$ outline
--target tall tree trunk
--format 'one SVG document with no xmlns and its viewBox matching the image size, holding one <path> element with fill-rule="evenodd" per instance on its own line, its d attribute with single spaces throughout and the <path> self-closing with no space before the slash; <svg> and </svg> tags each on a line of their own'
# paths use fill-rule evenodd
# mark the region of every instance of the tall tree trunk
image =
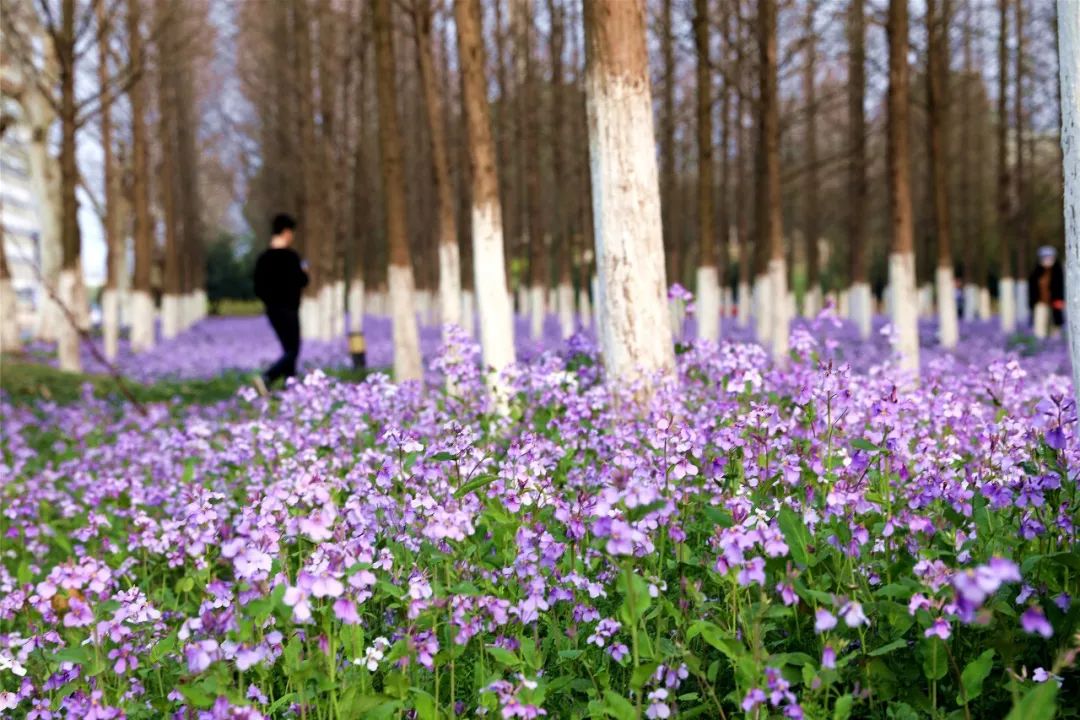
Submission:
<svg viewBox="0 0 1080 720">
<path fill-rule="evenodd" d="M 515 361 L 512 307 L 507 287 L 503 247 L 503 229 L 487 96 L 484 51 L 479 0 L 458 0 L 455 4 L 459 64 L 462 77 L 463 104 L 466 118 L 472 188 L 472 211 L 474 282 L 476 288 L 484 366 L 494 371 L 489 382 L 495 394 L 497 407 L 506 410 L 508 397 L 498 374 Z"/>
<path fill-rule="evenodd" d="M 461 320 L 461 300 L 460 261 L 454 205 L 454 196 L 450 173 L 446 136 L 440 91 L 436 80 L 433 57 L 432 16 L 430 0 L 417 0 L 414 11 L 419 72 L 423 88 L 429 128 L 437 205 L 437 225 L 439 268 L 439 302 L 442 325 L 446 328 L 459 325 Z"/>
<path fill-rule="evenodd" d="M 0 352 L 7 353 L 20 351 L 21 347 L 21 342 L 17 318 L 17 300 L 8 263 L 3 233 L 3 224 L 0 222 Z M 2 199 L 0 199 L 0 214 L 2 214 Z"/>
<path fill-rule="evenodd" d="M 644 0 L 592 0 L 583 6 L 586 41 L 586 90 L 595 223 L 595 236 L 601 305 L 600 346 L 609 377 L 627 380 L 641 373 L 670 372 L 675 368 L 663 262 L 663 236 L 646 46 Z"/>
<path fill-rule="evenodd" d="M 1073 384 L 1077 407 L 1080 407 L 1080 4 L 1066 0 L 1059 0 L 1057 8 L 1061 110 L 1061 142 L 1063 163 L 1065 215 L 1065 258 L 1066 316 L 1068 320 L 1068 340 L 1072 362 Z"/>
<path fill-rule="evenodd" d="M 889 54 L 888 77 L 888 120 L 887 157 L 892 236 L 889 263 L 889 282 L 891 290 L 892 321 L 902 368 L 917 375 L 919 368 L 919 350 L 917 321 L 918 307 L 915 274 L 915 261 L 910 180 L 909 129 L 908 0 L 890 0 L 887 25 Z"/>
<path fill-rule="evenodd" d="M 391 0 L 375 0 L 374 10 L 380 157 L 380 162 L 385 194 L 387 234 L 390 253 L 390 262 L 388 272 L 390 299 L 393 319 L 394 375 L 398 382 L 422 379 L 422 367 L 414 299 L 414 279 L 409 247 L 406 211 L 405 183 L 403 169 L 400 130 L 397 113 L 397 100 Z"/>
<path fill-rule="evenodd" d="M 557 0 L 548 0 L 548 9 L 551 22 L 550 46 L 551 78 L 550 88 L 551 98 L 550 104 L 552 184 L 552 225 L 553 247 L 558 248 L 558 272 L 556 296 L 562 338 L 568 338 L 575 331 L 574 306 L 574 291 L 572 281 L 572 267 L 574 253 L 565 205 L 568 195 L 564 190 L 565 174 L 563 151 L 565 147 L 573 148 L 572 139 L 565 131 L 565 93 L 563 73 L 563 60 L 565 33 L 565 10 Z"/>
<path fill-rule="evenodd" d="M 1029 205 L 1027 195 L 1027 182 L 1025 164 L 1024 69 L 1024 19 L 1023 8 L 1024 0 L 1015 0 L 1016 31 L 1014 114 L 1016 146 L 1015 197 L 1015 213 L 1014 217 L 1016 260 L 1016 311 L 1017 321 L 1022 325 L 1026 325 L 1029 319 L 1029 308 L 1026 269 L 1030 261 L 1028 236 L 1030 229 Z"/>
<path fill-rule="evenodd" d="M 673 0 L 661 0 L 661 22 L 660 33 L 663 75 L 660 123 L 660 153 L 661 167 L 660 186 L 664 244 L 667 267 L 667 283 L 681 283 L 683 268 L 682 241 L 677 231 L 675 150 L 675 86 L 676 62 L 674 50 L 673 9 Z"/>
<path fill-rule="evenodd" d="M 523 67 L 518 90 L 519 121 L 523 126 L 523 152 L 525 168 L 524 188 L 525 194 L 526 231 L 529 265 L 529 310 L 531 336 L 537 340 L 541 339 L 547 308 L 547 290 L 549 283 L 548 255 L 546 230 L 543 220 L 542 186 L 540 180 L 539 151 L 539 111 L 540 105 L 532 37 L 534 33 L 531 0 L 514 0 L 515 21 L 518 26 L 518 40 L 519 62 Z"/>
<path fill-rule="evenodd" d="M 186 227 L 188 219 L 184 215 L 183 179 L 178 169 L 178 160 L 184 153 L 178 146 L 178 127 L 185 121 L 177 116 L 182 112 L 182 101 L 179 95 L 179 61 L 176 44 L 175 17 L 177 5 L 170 0 L 155 3 L 155 25 L 161 29 L 158 44 L 158 94 L 159 144 L 161 155 L 161 165 L 157 175 L 161 182 L 157 184 L 162 211 L 165 243 L 161 309 L 161 326 L 163 339 L 171 339 L 183 330 L 184 314 L 184 259 L 191 249 L 183 247 L 186 236 L 180 229 L 181 221 Z"/>
<path fill-rule="evenodd" d="M 848 113 L 849 135 L 847 228 L 850 270 L 849 307 L 851 317 L 864 340 L 870 337 L 873 303 L 867 269 L 866 207 L 868 196 L 866 173 L 867 155 L 866 142 L 865 95 L 866 80 L 865 71 L 865 0 L 852 0 L 849 10 L 848 27 L 849 60 L 848 77 Z"/>
<path fill-rule="evenodd" d="M 936 282 L 939 336 L 942 346 L 950 349 L 956 346 L 958 339 L 958 328 L 949 213 L 948 178 L 948 136 L 947 131 L 949 119 L 948 78 L 949 61 L 948 29 L 951 18 L 950 0 L 928 0 L 926 15 L 927 31 L 929 39 L 927 77 L 930 181 L 933 193 L 934 226 L 938 252 L 937 257 Z"/>
<path fill-rule="evenodd" d="M 78 207 L 76 192 L 79 177 L 76 153 L 77 110 L 75 90 L 76 61 L 75 0 L 62 0 L 61 31 L 57 38 L 57 55 L 60 71 L 61 99 L 60 108 L 61 134 L 60 165 L 62 262 L 58 292 L 61 304 L 66 308 L 58 335 L 59 366 L 63 371 L 78 372 L 82 369 L 79 351 L 80 337 L 78 324 L 80 295 L 78 287 L 82 284 L 80 259 L 81 241 L 77 215 Z"/>
<path fill-rule="evenodd" d="M 732 162 L 731 153 L 732 129 L 737 121 L 734 115 L 737 105 L 731 101 L 735 90 L 729 83 L 724 83 L 721 95 L 720 175 L 716 216 L 718 229 L 717 236 L 717 270 L 720 299 L 720 315 L 722 319 L 728 318 L 734 300 L 732 290 L 728 284 L 729 272 L 729 250 L 732 224 L 731 217 L 731 184 Z M 735 16 L 731 2 L 726 2 L 722 13 L 724 74 L 732 72 L 734 63 L 732 54 L 735 41 Z"/>
<path fill-rule="evenodd" d="M 315 155 L 324 171 L 319 174 L 319 194 L 317 198 L 322 230 L 320 252 L 317 257 L 309 257 L 309 262 L 319 264 L 319 275 L 322 279 L 314 297 L 317 309 L 314 337 L 327 342 L 337 336 L 335 329 L 335 295 L 341 288 L 337 281 L 336 269 L 338 217 L 341 210 L 335 200 L 339 195 L 333 191 L 337 174 L 324 172 L 334 167 L 335 139 L 340 121 L 336 106 L 337 94 L 336 89 L 337 79 L 341 70 L 338 61 L 340 19 L 332 9 L 330 0 L 318 0 L 316 8 L 317 40 L 318 55 L 312 59 L 317 63 L 318 113 L 320 120 L 316 133 Z"/>
<path fill-rule="evenodd" d="M 757 224 L 758 240 L 768 253 L 768 279 L 763 293 L 768 309 L 768 337 L 773 359 L 779 364 L 786 364 L 789 342 L 789 315 L 786 259 L 782 227 L 779 149 L 780 139 L 777 64 L 777 0 L 762 0 L 758 7 L 758 42 L 761 97 L 758 106 L 758 124 L 759 144 L 758 151 Z"/>
<path fill-rule="evenodd" d="M 138 353 L 151 349 L 155 343 L 154 305 L 151 293 L 151 272 L 153 257 L 153 246 L 149 190 L 149 167 L 146 118 L 148 114 L 146 94 L 147 81 L 145 73 L 140 73 L 132 82 L 129 92 L 131 107 L 132 161 L 132 202 L 134 213 L 133 235 L 134 243 L 134 263 L 132 283 L 132 312 L 130 334 L 132 350 Z M 142 57 L 144 51 L 141 24 L 142 0 L 127 0 L 127 27 L 129 51 L 132 57 Z"/>
<path fill-rule="evenodd" d="M 738 185 L 736 191 L 735 209 L 739 251 L 738 288 L 738 322 L 740 327 L 746 327 L 749 323 L 751 312 L 751 284 L 753 265 L 750 234 L 750 194 L 751 180 L 748 160 L 750 153 L 749 141 L 746 125 L 747 110 L 752 106 L 751 97 L 744 84 L 745 69 L 745 19 L 743 15 L 743 0 L 736 0 L 735 75 L 737 79 L 737 127 L 736 132 Z"/>
<path fill-rule="evenodd" d="M 111 97 L 108 89 L 110 77 L 109 44 L 111 33 L 104 0 L 95 0 L 95 11 L 98 27 L 98 46 L 99 54 L 98 67 L 99 85 L 103 94 L 100 110 L 100 127 L 104 174 L 103 213 L 102 221 L 106 247 L 106 279 L 102 294 L 102 328 L 105 358 L 112 360 L 118 355 L 120 321 L 118 287 L 123 248 L 122 239 L 116 223 L 116 177 L 112 143 Z"/>
<path fill-rule="evenodd" d="M 1007 138 L 1008 132 L 1008 103 L 1007 99 L 1009 75 L 1008 70 L 1008 18 L 1009 0 L 998 0 L 999 20 L 998 53 L 997 179 L 997 210 L 999 249 L 1001 268 L 999 287 L 999 305 L 1001 328 L 1004 333 L 1012 333 L 1015 329 L 1015 284 L 1012 259 L 1012 244 L 1010 240 L 1011 210 L 1010 199 L 1010 176 Z"/>
<path fill-rule="evenodd" d="M 322 211 L 323 181 L 322 165 L 315 123 L 315 95 L 319 89 L 313 79 L 313 44 L 309 0 L 296 0 L 293 4 L 293 34 L 296 39 L 297 77 L 299 132 L 301 143 L 301 172 L 303 179 L 303 202 L 300 223 L 300 236 L 304 255 L 308 261 L 309 284 L 305 290 L 301 311 L 301 328 L 305 337 L 318 337 L 321 307 L 320 298 L 323 281 L 321 258 L 326 234 Z"/>
<path fill-rule="evenodd" d="M 809 317 L 815 317 L 822 306 L 822 291 L 819 266 L 819 244 L 820 227 L 819 220 L 817 130 L 816 66 L 816 38 L 814 24 L 816 3 L 807 3 L 805 25 L 806 58 L 803 70 L 803 92 L 807 110 L 806 121 L 806 159 L 807 169 L 804 175 L 803 199 L 803 232 L 806 256 L 806 293 L 803 306 L 804 314 Z"/>
<path fill-rule="evenodd" d="M 697 232 L 700 248 L 696 280 L 698 335 L 700 339 L 715 342 L 719 337 L 720 309 L 720 291 L 716 263 L 716 241 L 713 228 L 714 214 L 712 99 L 711 89 L 710 26 L 708 0 L 694 0 L 693 28 L 697 60 L 696 66 L 697 86 L 697 168 L 698 172 L 697 195 Z"/>
<path fill-rule="evenodd" d="M 975 73 L 972 48 L 973 33 L 972 0 L 965 0 L 965 15 L 963 33 L 963 75 L 960 126 L 960 141 L 961 184 L 963 221 L 960 226 L 962 248 L 961 253 L 964 285 L 963 292 L 963 312 L 965 320 L 974 320 L 978 312 L 980 289 L 985 279 L 981 277 L 977 267 L 981 264 L 978 256 L 983 255 L 976 243 L 975 220 L 977 214 L 981 215 L 981 203 L 977 202 L 981 184 L 975 180 L 973 151 L 975 130 L 972 118 L 971 105 L 974 101 Z"/>
</svg>

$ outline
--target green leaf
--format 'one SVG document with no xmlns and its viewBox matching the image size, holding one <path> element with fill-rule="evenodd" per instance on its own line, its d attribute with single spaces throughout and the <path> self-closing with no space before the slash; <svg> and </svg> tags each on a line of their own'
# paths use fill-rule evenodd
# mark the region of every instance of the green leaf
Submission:
<svg viewBox="0 0 1080 720">
<path fill-rule="evenodd" d="M 1027 692 L 1021 700 L 1015 705 L 1007 716 L 1005 720 L 1050 720 L 1056 715 L 1056 697 L 1059 689 L 1055 681 L 1050 680 L 1035 687 Z"/>
<path fill-rule="evenodd" d="M 279 709 L 292 702 L 297 698 L 297 694 L 294 691 L 283 695 L 276 700 L 268 709 L 268 714 L 272 717 Z"/>
<path fill-rule="evenodd" d="M 908 641 L 904 639 L 899 639 L 878 648 L 867 654 L 872 657 L 878 657 L 889 653 L 897 649 L 907 647 Z"/>
<path fill-rule="evenodd" d="M 704 508 L 704 515 L 715 525 L 724 528 L 731 528 L 734 524 L 734 519 L 730 512 L 720 508 L 708 506 Z"/>
<path fill-rule="evenodd" d="M 214 703 L 214 698 L 204 690 L 201 685 L 181 685 L 179 689 L 181 693 L 189 703 L 198 708 L 208 708 Z"/>
<path fill-rule="evenodd" d="M 984 680 L 989 676 L 993 666 L 993 659 L 995 652 L 992 648 L 985 651 L 977 658 L 966 665 L 961 674 L 961 679 L 969 703 L 981 694 Z M 963 696 L 959 696 L 956 702 L 960 705 L 964 704 Z"/>
<path fill-rule="evenodd" d="M 834 707 L 833 720 L 848 720 L 850 717 L 854 701 L 852 694 L 846 694 L 838 698 Z"/>
<path fill-rule="evenodd" d="M 419 720 L 438 720 L 438 714 L 434 698 L 427 692 L 414 687 L 410 690 L 416 695 L 414 706 Z"/>
<path fill-rule="evenodd" d="M 923 668 L 924 676 L 930 680 L 938 680 L 945 676 L 948 672 L 946 649 L 942 640 L 936 636 L 932 636 L 921 643 L 922 648 Z"/>
<path fill-rule="evenodd" d="M 655 674 L 656 670 L 659 666 L 659 663 L 653 662 L 647 662 L 635 667 L 630 682 L 631 689 L 639 690 L 644 687 L 649 680 Z"/>
<path fill-rule="evenodd" d="M 498 662 L 509 667 L 514 668 L 520 667 L 521 661 L 512 652 L 500 647 L 492 645 L 487 645 L 486 649 L 491 656 Z"/>
<path fill-rule="evenodd" d="M 605 703 L 604 708 L 605 713 L 619 720 L 636 720 L 637 716 L 635 709 L 629 700 L 611 690 L 606 690 L 604 694 Z"/>
<path fill-rule="evenodd" d="M 708 621 L 698 620 L 692 624 L 687 633 L 688 640 L 699 635 L 710 645 L 729 658 L 734 659 L 738 654 L 739 645 L 731 636 L 727 635 L 716 625 Z"/>
<path fill-rule="evenodd" d="M 851 446 L 856 449 L 868 452 L 879 452 L 884 449 L 879 446 L 874 444 L 864 438 L 856 438 L 851 442 Z"/>
<path fill-rule="evenodd" d="M 485 475 L 473 479 L 463 485 L 454 493 L 454 497 L 459 499 L 474 491 L 492 483 L 497 477 L 493 475 Z"/>
<path fill-rule="evenodd" d="M 626 511 L 626 518 L 628 522 L 635 522 L 639 521 L 651 513 L 665 507 L 667 503 L 666 500 L 658 500 L 648 504 L 637 506 Z"/>
<path fill-rule="evenodd" d="M 795 511 L 785 505 L 779 512 L 778 523 L 787 543 L 792 559 L 803 565 L 812 565 L 811 558 L 809 551 L 809 533 L 804 522 Z"/>
<path fill-rule="evenodd" d="M 88 648 L 81 646 L 63 648 L 56 652 L 54 656 L 57 661 L 64 662 L 72 662 L 80 664 L 87 664 L 89 657 Z"/>
</svg>

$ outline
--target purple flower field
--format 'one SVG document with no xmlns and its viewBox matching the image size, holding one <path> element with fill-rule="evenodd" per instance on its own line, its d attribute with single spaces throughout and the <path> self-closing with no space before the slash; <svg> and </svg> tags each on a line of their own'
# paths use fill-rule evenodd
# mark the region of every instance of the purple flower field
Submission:
<svg viewBox="0 0 1080 720">
<path fill-rule="evenodd" d="M 631 386 L 606 382 L 587 332 L 563 343 L 552 318 L 543 342 L 520 341 L 509 415 L 495 414 L 483 387 L 476 344 L 459 336 L 444 354 L 436 328 L 423 330 L 426 384 L 395 385 L 380 373 L 359 384 L 336 381 L 316 369 L 266 401 L 248 390 L 215 405 L 151 404 L 146 412 L 89 396 L 74 405 L 1 403 L 0 716 L 36 718 L 661 718 L 1011 718 L 1076 717 L 1080 701 L 1080 553 L 1077 538 L 1080 443 L 1065 345 L 1005 340 L 991 324 L 963 324 L 961 350 L 949 354 L 933 347 L 933 325 L 924 326 L 923 376 L 917 386 L 894 367 L 887 336 L 861 343 L 849 325 L 824 317 L 792 326 L 793 360 L 781 370 L 740 330 L 726 327 L 721 346 L 681 344 L 678 371 L 643 405 Z M 193 378 L 261 367 L 277 350 L 262 318 L 208 320 L 145 356 L 123 355 L 119 367 L 136 379 Z M 348 364 L 345 343 L 305 345 L 301 361 L 308 370 Z M 369 365 L 390 365 L 390 323 L 367 319 Z"/>
</svg>

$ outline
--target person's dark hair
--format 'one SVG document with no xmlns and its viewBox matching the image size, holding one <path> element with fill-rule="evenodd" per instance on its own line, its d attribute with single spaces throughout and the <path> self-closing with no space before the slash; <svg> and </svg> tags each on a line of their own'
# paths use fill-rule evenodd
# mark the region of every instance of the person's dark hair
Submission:
<svg viewBox="0 0 1080 720">
<path fill-rule="evenodd" d="M 272 221 L 272 235 L 276 236 L 287 230 L 295 230 L 296 226 L 296 222 L 293 217 L 287 214 L 277 214 Z"/>
</svg>

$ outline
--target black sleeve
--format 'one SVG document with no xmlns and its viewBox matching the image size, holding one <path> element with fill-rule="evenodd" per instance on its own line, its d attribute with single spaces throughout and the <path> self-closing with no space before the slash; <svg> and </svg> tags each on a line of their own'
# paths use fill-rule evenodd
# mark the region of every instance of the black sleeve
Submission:
<svg viewBox="0 0 1080 720">
<path fill-rule="evenodd" d="M 307 287 L 309 280 L 308 274 L 305 272 L 303 262 L 298 253 L 296 256 L 296 265 L 298 276 L 298 288 L 302 290 Z"/>
<path fill-rule="evenodd" d="M 265 296 L 266 284 L 264 255 L 260 255 L 255 263 L 254 276 L 254 293 L 257 298 L 265 302 Z"/>
<path fill-rule="evenodd" d="M 1065 283 L 1064 272 L 1061 263 L 1059 262 L 1052 267 L 1051 274 L 1051 302 L 1065 300 Z"/>
</svg>

